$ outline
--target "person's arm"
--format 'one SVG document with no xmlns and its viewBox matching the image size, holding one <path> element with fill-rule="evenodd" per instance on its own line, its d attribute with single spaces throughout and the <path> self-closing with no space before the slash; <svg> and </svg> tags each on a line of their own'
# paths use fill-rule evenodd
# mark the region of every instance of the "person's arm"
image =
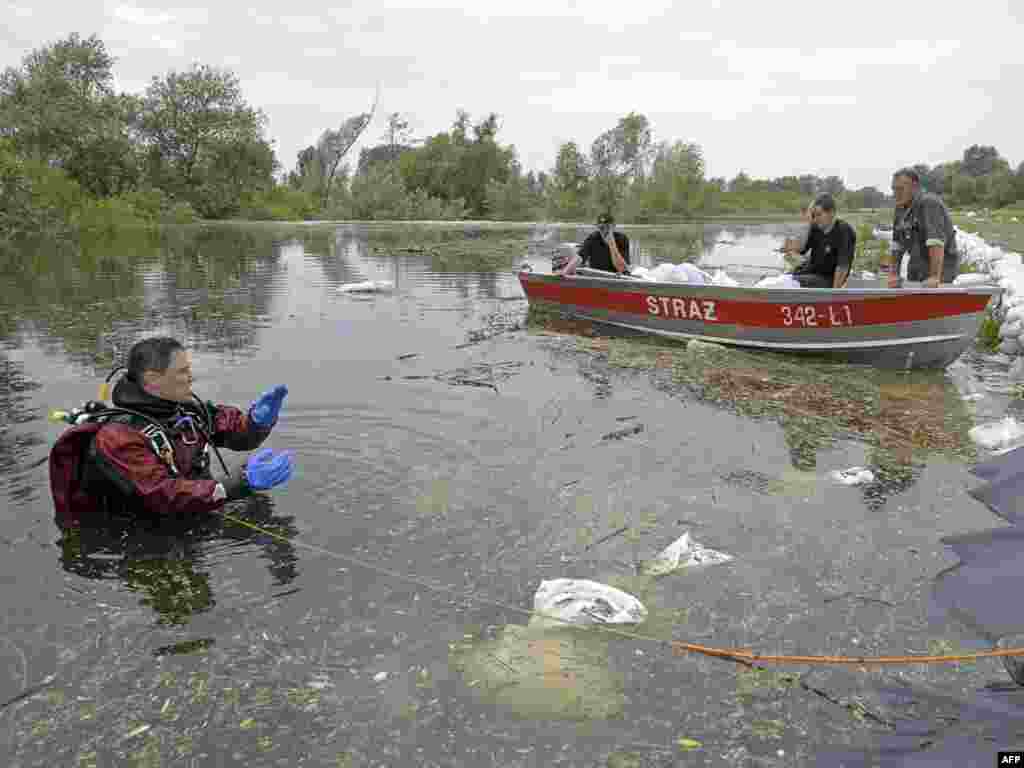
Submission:
<svg viewBox="0 0 1024 768">
<path fill-rule="evenodd" d="M 214 479 L 192 480 L 172 475 L 169 467 L 154 452 L 146 438 L 136 429 L 127 425 L 109 424 L 98 431 L 89 454 L 97 468 L 126 498 L 135 499 L 149 512 L 159 515 L 191 515 L 217 510 L 228 500 L 248 495 L 241 488 L 233 495 Z"/>
<path fill-rule="evenodd" d="M 852 227 L 846 226 L 844 229 L 844 236 L 836 256 L 837 260 L 837 265 L 833 280 L 833 288 L 840 288 L 844 286 L 848 278 L 852 265 L 855 254 L 856 240 L 856 234 Z"/>
<path fill-rule="evenodd" d="M 618 273 L 625 273 L 628 269 L 625 261 L 620 252 L 613 231 L 606 240 L 608 245 L 613 265 Z"/>
<path fill-rule="evenodd" d="M 922 208 L 921 224 L 928 254 L 929 274 L 925 282 L 925 287 L 937 287 L 941 284 L 946 239 L 950 233 L 947 230 L 948 216 L 944 215 L 940 201 L 929 197 L 924 200 Z"/>
<path fill-rule="evenodd" d="M 558 274 L 565 276 L 572 276 L 575 272 L 576 268 L 581 261 L 580 250 L 576 252 L 559 272 Z"/>
<path fill-rule="evenodd" d="M 213 432 L 210 437 L 214 445 L 218 447 L 224 447 L 234 451 L 250 451 L 260 447 L 273 430 L 273 424 L 263 427 L 255 424 L 249 413 L 245 413 L 237 407 L 208 403 L 207 408 L 213 412 Z"/>
</svg>

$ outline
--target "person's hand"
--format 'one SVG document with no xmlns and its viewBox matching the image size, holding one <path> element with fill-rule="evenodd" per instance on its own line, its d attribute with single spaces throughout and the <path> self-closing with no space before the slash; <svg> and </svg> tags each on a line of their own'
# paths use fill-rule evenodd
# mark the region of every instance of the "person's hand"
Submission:
<svg viewBox="0 0 1024 768">
<path fill-rule="evenodd" d="M 288 393 L 287 386 L 279 385 L 265 393 L 256 401 L 252 405 L 250 411 L 250 417 L 255 424 L 260 427 L 273 426 L 277 421 L 284 399 Z"/>
<path fill-rule="evenodd" d="M 890 272 L 888 279 L 888 288 L 898 288 L 900 284 L 900 278 L 899 274 L 894 272 Z"/>
<path fill-rule="evenodd" d="M 924 287 L 929 288 L 938 288 L 941 280 L 937 277 L 928 277 L 924 282 Z"/>
<path fill-rule="evenodd" d="M 249 486 L 255 490 L 265 490 L 285 483 L 291 477 L 293 469 L 291 454 L 287 452 L 276 453 L 271 449 L 267 448 L 259 451 L 247 460 L 244 470 L 244 474 Z"/>
</svg>

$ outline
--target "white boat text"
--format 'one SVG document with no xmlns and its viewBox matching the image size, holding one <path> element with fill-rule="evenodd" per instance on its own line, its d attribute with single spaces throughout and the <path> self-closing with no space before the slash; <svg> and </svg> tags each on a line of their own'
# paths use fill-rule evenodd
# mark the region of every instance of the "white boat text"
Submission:
<svg viewBox="0 0 1024 768">
<path fill-rule="evenodd" d="M 813 305 L 782 305 L 780 309 L 784 326 L 818 327 L 836 327 L 852 325 L 852 315 L 849 305 L 835 305 L 820 306 Z"/>
<path fill-rule="evenodd" d="M 716 302 L 712 300 L 703 300 L 679 298 L 648 296 L 647 301 L 648 310 L 651 315 L 669 317 L 679 319 L 690 319 L 714 322 L 718 323 L 719 319 L 716 314 Z"/>
</svg>

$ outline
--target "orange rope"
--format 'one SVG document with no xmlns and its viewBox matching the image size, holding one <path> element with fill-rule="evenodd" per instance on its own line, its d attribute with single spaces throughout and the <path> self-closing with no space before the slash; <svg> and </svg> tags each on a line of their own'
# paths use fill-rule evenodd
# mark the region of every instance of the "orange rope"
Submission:
<svg viewBox="0 0 1024 768">
<path fill-rule="evenodd" d="M 981 658 L 1011 657 L 1024 656 L 1024 648 L 1005 649 L 953 655 L 913 655 L 857 657 L 822 655 L 780 655 L 760 654 L 752 651 L 723 649 L 678 641 L 673 641 L 672 645 L 676 656 L 688 652 L 694 652 L 713 657 L 752 662 L 807 664 L 883 665 L 925 663 L 969 662 Z"/>
</svg>

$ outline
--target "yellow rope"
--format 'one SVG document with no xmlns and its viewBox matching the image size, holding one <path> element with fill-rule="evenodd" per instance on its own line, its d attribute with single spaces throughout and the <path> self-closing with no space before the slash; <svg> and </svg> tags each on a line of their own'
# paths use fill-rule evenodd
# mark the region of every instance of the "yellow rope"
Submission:
<svg viewBox="0 0 1024 768">
<path fill-rule="evenodd" d="M 968 662 L 983 658 L 1024 656 L 1024 648 L 1005 649 L 953 655 L 859 656 L 855 657 L 818 655 L 777 655 L 761 654 L 748 650 L 719 648 L 680 641 L 668 641 L 598 623 L 594 629 L 617 636 L 671 647 L 677 656 L 690 651 L 711 657 L 727 659 L 743 663 L 844 664 L 856 666 Z M 568 620 L 473 594 L 463 594 L 452 588 L 433 584 L 352 556 L 341 554 L 307 542 L 295 541 L 249 521 L 224 512 L 223 518 L 290 545 L 296 546 L 356 565 L 381 574 L 437 592 L 468 598 L 478 603 L 487 604 L 530 617 L 537 616 L 573 626 Z"/>
</svg>

